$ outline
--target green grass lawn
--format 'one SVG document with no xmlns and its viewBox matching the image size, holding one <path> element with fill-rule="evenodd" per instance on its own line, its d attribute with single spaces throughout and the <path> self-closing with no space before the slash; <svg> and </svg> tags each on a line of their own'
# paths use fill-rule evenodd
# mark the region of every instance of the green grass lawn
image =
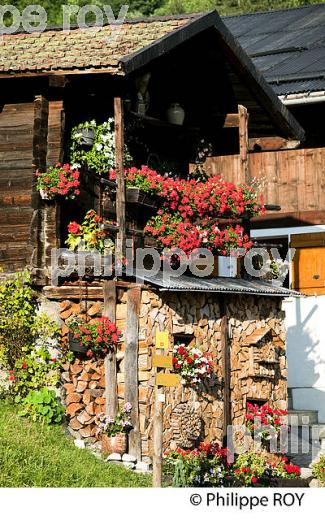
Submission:
<svg viewBox="0 0 325 520">
<path fill-rule="evenodd" d="M 33 423 L 17 416 L 15 407 L 0 402 L 0 487 L 147 487 L 151 485 L 151 476 L 134 473 L 117 465 L 108 464 L 95 458 L 88 450 L 78 449 L 66 435 L 61 426 L 44 426 L 38 423 Z"/>
</svg>

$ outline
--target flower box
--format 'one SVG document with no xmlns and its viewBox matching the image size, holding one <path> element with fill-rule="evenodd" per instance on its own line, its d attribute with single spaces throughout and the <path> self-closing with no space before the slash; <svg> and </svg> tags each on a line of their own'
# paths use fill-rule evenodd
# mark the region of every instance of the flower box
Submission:
<svg viewBox="0 0 325 520">
<path fill-rule="evenodd" d="M 128 187 L 126 190 L 126 200 L 129 204 L 130 203 L 147 206 L 147 207 L 156 208 L 158 207 L 158 201 L 152 196 L 136 187 Z"/>
</svg>

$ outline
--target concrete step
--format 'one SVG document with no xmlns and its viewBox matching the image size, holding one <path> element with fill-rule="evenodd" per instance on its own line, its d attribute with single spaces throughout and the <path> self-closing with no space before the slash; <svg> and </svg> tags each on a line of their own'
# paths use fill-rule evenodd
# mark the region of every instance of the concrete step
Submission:
<svg viewBox="0 0 325 520">
<path fill-rule="evenodd" d="M 319 424 L 318 421 L 318 411 L 316 410 L 290 410 L 289 408 L 288 413 L 288 422 L 289 424 L 301 426 L 302 425 L 309 425 L 311 426 Z"/>
</svg>

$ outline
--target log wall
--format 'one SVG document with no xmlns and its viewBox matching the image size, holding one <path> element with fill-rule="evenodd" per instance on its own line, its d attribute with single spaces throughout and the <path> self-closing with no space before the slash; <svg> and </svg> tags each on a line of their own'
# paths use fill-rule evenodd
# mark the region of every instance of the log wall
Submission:
<svg viewBox="0 0 325 520">
<path fill-rule="evenodd" d="M 63 145 L 64 114 L 62 101 L 48 101 L 38 95 L 33 102 L 14 104 L 5 104 L 0 114 L 0 267 L 5 274 L 15 272 L 32 264 L 38 279 L 42 280 L 45 264 L 49 261 L 50 249 L 58 244 L 58 226 L 59 220 L 57 204 L 47 208 L 41 201 L 34 184 L 34 173 L 36 168 L 43 168 L 62 160 Z"/>
<path fill-rule="evenodd" d="M 265 203 L 280 205 L 283 212 L 325 210 L 325 148 L 309 148 L 256 153 L 249 153 L 249 177 L 259 179 L 262 183 L 262 191 Z M 236 183 L 240 178 L 241 170 L 240 155 L 229 155 L 208 158 L 205 165 L 210 175 L 220 175 L 226 180 Z"/>
<path fill-rule="evenodd" d="M 4 106 L 0 116 L 0 267 L 6 272 L 16 271 L 26 266 L 30 252 L 29 244 L 30 238 L 30 228 L 33 214 L 32 203 L 33 157 L 33 137 L 34 103 L 23 103 L 21 104 L 8 104 Z"/>
</svg>

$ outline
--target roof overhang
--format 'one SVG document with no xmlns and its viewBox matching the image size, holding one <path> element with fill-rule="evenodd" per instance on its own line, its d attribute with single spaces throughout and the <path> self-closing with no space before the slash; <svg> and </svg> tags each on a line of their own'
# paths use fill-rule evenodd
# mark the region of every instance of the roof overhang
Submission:
<svg viewBox="0 0 325 520">
<path fill-rule="evenodd" d="M 238 74 L 246 82 L 255 95 L 257 99 L 277 126 L 282 130 L 285 136 L 296 139 L 302 142 L 305 138 L 305 132 L 298 122 L 281 101 L 267 82 L 264 77 L 257 69 L 249 57 L 228 29 L 216 11 L 215 10 L 199 16 L 188 23 L 140 50 L 125 57 L 120 60 L 121 68 L 125 74 L 131 73 L 142 67 L 148 65 L 152 60 L 160 57 L 191 38 L 209 28 L 214 28 L 216 32 L 216 37 L 224 49 Z"/>
</svg>

